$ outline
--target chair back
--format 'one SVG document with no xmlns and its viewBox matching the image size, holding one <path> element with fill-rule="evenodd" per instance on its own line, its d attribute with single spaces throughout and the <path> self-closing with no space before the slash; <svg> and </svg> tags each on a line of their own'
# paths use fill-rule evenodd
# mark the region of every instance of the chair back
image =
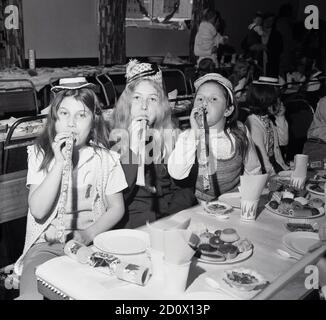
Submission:
<svg viewBox="0 0 326 320">
<path fill-rule="evenodd" d="M 188 95 L 188 91 L 186 78 L 184 74 L 181 70 L 177 69 L 163 69 L 162 71 L 163 81 L 167 93 L 172 91 L 176 89 L 178 90 L 178 94 L 179 96 Z"/>
<path fill-rule="evenodd" d="M 3 174 L 20 170 L 23 170 L 27 168 L 27 156 L 26 147 L 33 144 L 36 138 L 40 132 L 34 133 L 33 132 L 22 135 L 16 134 L 18 127 L 22 124 L 30 121 L 41 120 L 47 117 L 48 116 L 45 114 L 40 115 L 20 118 L 12 125 L 8 133 L 4 142 L 3 162 L 3 167 L 0 173 Z"/>
<path fill-rule="evenodd" d="M 312 122 L 314 114 L 314 110 L 306 100 L 299 98 L 294 98 L 296 99 L 291 99 L 284 102 L 286 109 L 286 113 L 285 115 L 288 122 L 289 128 L 289 141 L 287 155 L 287 161 L 292 160 L 295 154 L 301 154 L 303 150 L 303 147 L 307 139 L 307 133 Z"/>
<path fill-rule="evenodd" d="M 29 115 L 38 115 L 38 106 L 36 90 L 34 84 L 30 80 L 26 79 L 0 79 L 0 118 L 7 118 L 11 116 L 18 117 Z"/>
<path fill-rule="evenodd" d="M 114 85 L 115 90 L 116 94 L 116 96 L 118 99 L 126 86 L 126 82 L 125 73 L 108 73 L 107 75 L 109 76 Z"/>
<path fill-rule="evenodd" d="M 102 102 L 104 106 L 103 109 L 112 108 L 115 106 L 117 99 L 116 90 L 114 86 L 113 82 L 110 77 L 107 74 L 103 73 L 101 74 L 96 76 L 96 80 L 100 86 L 101 90 L 99 96 L 99 97 Z"/>
</svg>

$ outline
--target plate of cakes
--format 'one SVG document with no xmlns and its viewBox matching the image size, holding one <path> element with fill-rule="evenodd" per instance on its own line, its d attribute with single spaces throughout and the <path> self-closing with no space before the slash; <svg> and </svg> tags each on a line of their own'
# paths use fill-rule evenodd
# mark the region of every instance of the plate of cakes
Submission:
<svg viewBox="0 0 326 320">
<path fill-rule="evenodd" d="M 324 207 L 325 203 L 321 198 L 313 197 L 311 195 L 307 190 L 299 190 L 287 184 L 283 184 L 278 186 L 274 185 L 268 196 L 269 200 L 265 207 L 271 212 L 278 215 L 289 218 L 296 219 L 313 219 L 318 218 L 324 215 L 325 211 Z"/>
<path fill-rule="evenodd" d="M 198 235 L 200 240 L 195 249 L 197 250 L 195 256 L 199 262 L 202 262 L 212 264 L 230 264 L 239 262 L 248 259 L 252 255 L 253 251 L 253 244 L 247 239 L 241 239 L 236 230 L 232 228 L 227 228 L 222 230 L 216 230 L 212 232 L 207 230 L 203 232 Z"/>
<path fill-rule="evenodd" d="M 317 182 L 308 184 L 306 187 L 307 190 L 312 193 L 315 194 L 323 196 L 324 194 L 324 187 L 326 182 L 322 181 L 323 182 Z"/>
</svg>

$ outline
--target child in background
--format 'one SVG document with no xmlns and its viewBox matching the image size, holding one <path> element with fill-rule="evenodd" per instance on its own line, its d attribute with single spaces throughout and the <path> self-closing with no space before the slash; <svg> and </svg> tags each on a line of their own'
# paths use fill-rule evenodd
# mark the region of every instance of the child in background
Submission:
<svg viewBox="0 0 326 320">
<path fill-rule="evenodd" d="M 194 101 L 194 106 L 190 118 L 192 128 L 180 134 L 175 148 L 171 154 L 168 161 L 168 169 L 171 176 L 176 179 L 185 179 L 194 170 L 197 176 L 196 191 L 196 195 L 199 200 L 208 201 L 214 200 L 221 194 L 235 189 L 238 185 L 242 174 L 259 174 L 261 170 L 260 164 L 253 144 L 248 131 L 244 125 L 237 121 L 237 106 L 234 100 L 232 85 L 229 80 L 216 73 L 209 73 L 198 79 L 195 83 L 196 93 Z M 200 129 L 195 118 L 196 114 L 203 107 L 207 114 L 208 138 L 206 141 L 209 147 L 209 160 L 208 173 L 200 169 L 199 159 L 202 154 L 199 147 L 199 157 L 195 157 L 200 137 Z M 209 175 L 210 187 L 208 191 L 204 187 L 204 181 L 207 174 Z M 202 148 L 202 142 L 200 144 Z"/>
<path fill-rule="evenodd" d="M 250 65 L 248 61 L 242 58 L 238 60 L 234 66 L 233 71 L 229 78 L 233 86 L 234 90 L 235 97 L 237 101 L 244 101 L 245 99 L 245 92 L 241 91 L 245 88 L 249 81 L 250 73 Z"/>
<path fill-rule="evenodd" d="M 254 31 L 255 32 L 260 36 L 264 35 L 263 34 L 263 30 L 262 26 L 263 22 L 263 13 L 259 11 L 257 11 L 254 18 L 252 23 L 248 26 L 248 30 Z"/>
<path fill-rule="evenodd" d="M 108 150 L 109 144 L 109 135 L 104 123 L 101 109 L 92 84 L 86 82 L 84 77 L 61 80 L 59 85 L 51 89 L 55 92 L 47 120 L 47 126 L 34 145 L 28 148 L 28 171 L 26 184 L 29 189 L 29 206 L 26 237 L 24 251 L 15 266 L 15 270 L 18 275 L 22 271 L 20 282 L 20 299 L 43 299 L 42 295 L 38 293 L 35 272 L 35 268 L 46 261 L 58 256 L 64 255 L 64 243 L 72 238 L 86 245 L 90 244 L 95 236 L 112 228 L 122 218 L 124 211 L 123 195 L 121 191 L 127 187 L 125 177 L 119 161 L 119 155 Z M 72 153 L 69 160 L 69 140 L 72 134 L 74 138 L 71 147 Z"/>
<path fill-rule="evenodd" d="M 162 217 L 185 209 L 196 203 L 194 195 L 194 184 L 190 180 L 184 181 L 174 181 L 169 175 L 164 161 L 172 151 L 173 145 L 173 135 L 177 133 L 173 126 L 171 118 L 171 111 L 166 94 L 163 89 L 162 73 L 156 64 L 142 63 L 135 60 L 128 63 L 126 75 L 127 84 L 116 105 L 114 116 L 113 132 L 118 132 L 124 129 L 129 133 L 130 147 L 122 151 L 121 158 L 122 165 L 128 182 L 128 188 L 125 192 L 126 213 L 120 224 L 122 227 L 135 228 Z M 137 178 L 139 162 L 137 156 L 141 155 L 141 147 L 145 142 L 145 138 L 147 142 L 146 147 L 148 151 L 145 156 L 144 175 L 145 183 L 141 184 Z M 141 137 L 145 129 L 146 137 Z M 141 127 L 144 120 L 146 128 Z M 122 140 L 122 147 L 127 146 Z"/>
<path fill-rule="evenodd" d="M 208 58 L 212 60 L 215 66 L 218 67 L 217 54 L 217 50 L 220 44 L 225 44 L 229 38 L 226 36 L 222 36 L 217 30 L 217 26 L 220 20 L 220 16 L 219 12 L 210 9 L 206 9 L 204 13 L 202 21 L 199 26 L 198 31 L 195 38 L 194 49 L 194 54 L 198 57 L 197 64 L 198 66 L 202 59 Z"/>
<path fill-rule="evenodd" d="M 285 106 L 280 102 L 278 89 L 272 83 L 261 83 L 258 81 L 254 81 L 249 88 L 247 96 L 251 115 L 250 113 L 245 123 L 249 129 L 253 140 L 256 146 L 263 170 L 263 173 L 267 173 L 274 174 L 289 168 L 285 163 L 279 145 L 286 146 L 288 142 L 288 124 L 285 118 Z"/>
</svg>

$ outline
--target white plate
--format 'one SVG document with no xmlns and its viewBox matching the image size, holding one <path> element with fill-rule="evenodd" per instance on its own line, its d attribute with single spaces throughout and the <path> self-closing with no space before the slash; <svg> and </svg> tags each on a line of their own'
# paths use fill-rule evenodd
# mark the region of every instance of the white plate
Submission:
<svg viewBox="0 0 326 320">
<path fill-rule="evenodd" d="M 95 237 L 94 241 L 94 245 L 99 249 L 105 252 L 113 254 L 119 254 L 123 255 L 132 254 L 137 254 L 145 251 L 149 247 L 150 243 L 149 236 L 146 232 L 137 230 L 129 229 L 118 229 L 102 233 Z"/>
<path fill-rule="evenodd" d="M 266 209 L 270 212 L 277 215 L 290 219 L 298 220 L 307 219 L 315 219 L 320 217 L 324 215 L 326 213 L 322 212 L 317 215 L 310 216 L 304 217 L 297 217 L 289 215 L 287 215 L 282 213 L 277 209 L 272 209 L 269 205 L 269 201 L 265 206 Z"/>
<path fill-rule="evenodd" d="M 310 188 L 314 185 L 312 184 L 308 184 L 306 187 L 306 189 L 310 192 L 314 194 L 321 195 L 323 196 L 324 194 L 324 192 L 319 192 L 315 190 L 314 190 Z"/>
<path fill-rule="evenodd" d="M 210 201 L 212 202 L 205 203 L 203 202 L 202 204 L 206 215 L 207 213 L 209 216 L 218 217 L 228 217 L 228 213 L 234 209 L 229 204 L 219 201 Z M 225 209 L 219 209 L 216 213 L 212 213 L 208 211 L 207 206 L 213 205 L 215 204 L 223 206 L 224 206 Z"/>
<path fill-rule="evenodd" d="M 207 260 L 203 258 L 197 258 L 198 261 L 203 263 L 221 265 L 225 265 L 232 264 L 243 261 L 247 259 L 251 256 L 253 252 L 253 248 L 245 252 L 241 253 L 240 253 L 233 259 L 231 259 L 223 261 L 217 261 Z"/>
<path fill-rule="evenodd" d="M 282 240 L 284 245 L 289 249 L 297 253 L 302 255 L 306 253 L 310 247 L 319 242 L 319 235 L 316 233 L 301 231 L 297 231 L 299 232 L 292 232 L 285 235 Z"/>
<path fill-rule="evenodd" d="M 241 206 L 241 201 L 240 192 L 233 192 L 231 193 L 226 193 L 221 195 L 218 199 L 220 201 L 226 203 L 235 208 L 240 208 Z"/>
</svg>

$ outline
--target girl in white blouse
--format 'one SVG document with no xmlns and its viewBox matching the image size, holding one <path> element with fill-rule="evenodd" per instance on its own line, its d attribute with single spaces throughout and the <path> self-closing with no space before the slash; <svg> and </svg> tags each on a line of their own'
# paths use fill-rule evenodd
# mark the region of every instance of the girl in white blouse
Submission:
<svg viewBox="0 0 326 320">
<path fill-rule="evenodd" d="M 65 242 L 72 238 L 88 246 L 92 242 L 95 236 L 114 227 L 124 214 L 124 205 L 122 191 L 127 185 L 123 171 L 120 164 L 118 154 L 108 150 L 109 144 L 109 138 L 97 97 L 90 84 L 83 78 L 75 78 L 70 81 L 66 80 L 59 86 L 52 88 L 56 93 L 52 102 L 45 130 L 34 145 L 28 148 L 28 164 L 27 185 L 29 189 L 27 227 L 25 244 L 23 253 L 14 266 L 17 274 L 21 274 L 20 285 L 20 299 L 40 299 L 43 297 L 38 293 L 35 273 L 35 268 L 42 263 L 55 257 L 63 255 Z M 60 184 L 64 181 L 63 174 L 67 168 L 67 140 L 74 133 L 74 140 L 72 152 L 71 167 L 67 184 L 63 190 Z M 66 203 L 61 203 L 62 195 L 66 191 Z M 64 212 L 60 211 L 64 205 Z"/>
<path fill-rule="evenodd" d="M 196 93 L 194 101 L 194 107 L 190 117 L 191 125 L 191 129 L 181 133 L 175 147 L 168 160 L 168 169 L 171 176 L 176 179 L 183 179 L 189 175 L 192 170 L 197 170 L 196 195 L 199 200 L 209 201 L 215 199 L 221 194 L 233 190 L 239 183 L 241 174 L 259 174 L 261 170 L 260 164 L 248 131 L 244 125 L 237 121 L 237 107 L 234 101 L 232 85 L 229 80 L 216 73 L 209 73 L 198 79 L 195 83 Z M 207 173 L 199 171 L 198 160 L 200 158 L 199 137 L 200 131 L 194 116 L 200 107 L 204 107 L 207 113 L 207 122 L 209 134 L 208 144 L 209 146 L 209 170 L 210 190 L 204 189 L 204 180 L 203 176 Z"/>
</svg>

